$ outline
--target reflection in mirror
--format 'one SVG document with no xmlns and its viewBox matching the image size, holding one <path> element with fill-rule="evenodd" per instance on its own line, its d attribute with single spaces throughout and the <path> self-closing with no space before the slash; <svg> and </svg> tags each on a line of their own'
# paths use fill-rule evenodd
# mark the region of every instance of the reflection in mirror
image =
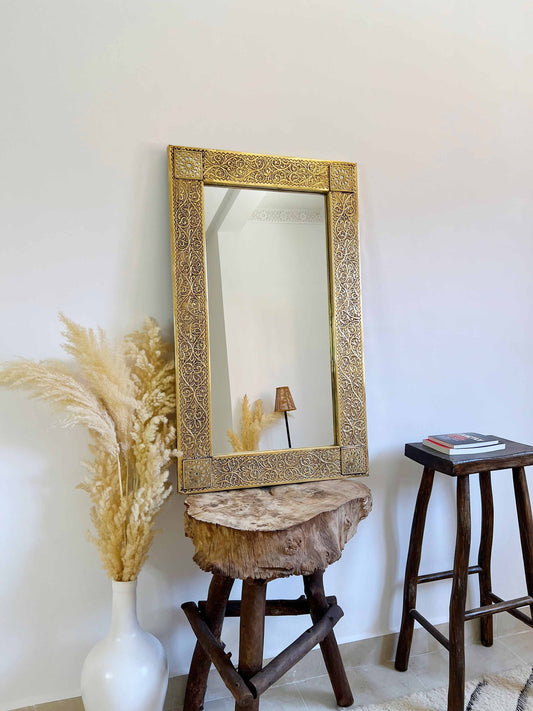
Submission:
<svg viewBox="0 0 533 711">
<path fill-rule="evenodd" d="M 328 288 L 327 236 L 324 195 L 296 192 L 281 192 L 206 186 L 204 196 L 208 289 L 209 333 L 213 455 L 228 454 L 234 450 L 227 436 L 227 429 L 240 433 L 243 396 L 247 395 L 250 404 L 261 398 L 264 411 L 268 416 L 275 408 L 276 388 L 284 386 L 289 388 L 296 409 L 279 413 L 260 436 L 258 450 L 275 450 L 288 448 L 288 426 L 293 448 L 335 445 L 333 413 Z"/>
</svg>

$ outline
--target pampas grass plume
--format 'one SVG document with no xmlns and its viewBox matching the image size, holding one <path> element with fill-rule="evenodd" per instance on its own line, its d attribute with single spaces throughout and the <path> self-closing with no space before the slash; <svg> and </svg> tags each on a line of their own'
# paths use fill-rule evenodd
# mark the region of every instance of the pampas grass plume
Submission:
<svg viewBox="0 0 533 711">
<path fill-rule="evenodd" d="M 263 410 L 263 403 L 261 399 L 256 400 L 250 408 L 249 397 L 245 394 L 242 401 L 241 410 L 241 427 L 240 436 L 231 430 L 227 429 L 227 435 L 229 440 L 232 445 L 234 452 L 255 451 L 259 450 L 259 440 L 264 429 L 274 423 L 279 418 L 279 413 L 274 411 L 266 415 Z"/>
<path fill-rule="evenodd" d="M 90 515 L 94 530 L 87 535 L 98 548 L 104 569 L 113 580 L 134 581 L 146 559 L 155 533 L 153 523 L 170 493 L 168 468 L 173 457 L 181 455 L 175 449 L 175 420 L 176 402 L 172 344 L 165 341 L 155 320 L 147 318 L 143 329 L 127 335 L 117 344 L 110 344 L 104 332 L 82 327 L 60 314 L 64 330 L 64 350 L 74 358 L 75 368 L 71 369 L 61 362 L 52 360 L 36 362 L 24 359 L 0 365 L 0 386 L 28 390 L 32 396 L 49 403 L 53 409 L 65 413 L 62 424 L 67 427 L 79 425 L 87 428 L 91 436 L 90 451 L 93 459 L 83 463 L 90 475 L 78 486 L 89 494 L 92 504 Z"/>
</svg>

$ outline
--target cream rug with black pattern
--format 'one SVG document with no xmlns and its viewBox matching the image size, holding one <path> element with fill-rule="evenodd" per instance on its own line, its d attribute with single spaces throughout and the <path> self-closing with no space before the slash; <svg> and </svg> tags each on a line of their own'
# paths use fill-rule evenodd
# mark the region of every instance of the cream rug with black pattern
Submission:
<svg viewBox="0 0 533 711">
<path fill-rule="evenodd" d="M 519 667 L 505 672 L 488 675 L 480 679 L 467 682 L 465 688 L 465 711 L 533 711 L 533 669 L 529 667 Z M 447 711 L 447 687 L 434 690 L 419 692 L 410 696 L 388 701 L 378 705 L 362 706 L 358 707 L 352 711 Z"/>
</svg>

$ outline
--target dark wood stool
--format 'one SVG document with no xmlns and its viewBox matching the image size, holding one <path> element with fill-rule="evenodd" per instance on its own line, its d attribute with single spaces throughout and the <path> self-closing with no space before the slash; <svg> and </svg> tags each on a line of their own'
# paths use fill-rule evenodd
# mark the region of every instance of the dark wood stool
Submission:
<svg viewBox="0 0 533 711">
<path fill-rule="evenodd" d="M 185 696 L 184 711 L 202 711 L 209 670 L 212 662 L 236 701 L 235 709 L 242 711 L 258 711 L 260 696 L 319 643 L 338 705 L 350 706 L 353 699 L 333 630 L 343 613 L 334 597 L 325 597 L 322 577 L 327 565 L 339 559 L 345 544 L 355 533 L 359 521 L 367 516 L 371 508 L 371 493 L 363 483 L 353 480 L 330 481 L 194 495 L 186 498 L 185 531 L 195 545 L 195 561 L 203 570 L 213 573 L 207 601 L 184 603 L 182 607 L 198 640 L 192 659 Z M 265 616 L 310 614 L 313 625 L 263 668 L 263 649 Z M 295 600 L 266 600 L 267 582 L 274 579 L 292 575 L 302 575 L 305 595 Z M 240 617 L 239 664 L 236 670 L 220 638 L 224 617 Z M 235 578 L 243 579 L 241 601 L 228 601 Z"/>
<path fill-rule="evenodd" d="M 405 576 L 402 619 L 395 664 L 396 670 L 405 671 L 408 666 L 415 619 L 449 651 L 449 676 L 448 711 L 464 711 L 465 664 L 464 649 L 464 621 L 480 618 L 482 643 L 487 647 L 493 644 L 493 614 L 506 611 L 533 628 L 533 519 L 524 467 L 533 464 L 533 447 L 500 438 L 506 445 L 504 450 L 475 455 L 469 454 L 449 456 L 437 452 L 419 443 L 406 444 L 405 455 L 424 466 L 413 519 Z M 491 471 L 512 468 L 517 513 L 528 595 L 514 600 L 503 600 L 492 591 L 491 576 L 491 558 L 493 535 L 493 502 L 491 480 Z M 426 513 L 432 489 L 435 470 L 457 478 L 457 530 L 453 570 L 419 575 L 419 568 Z M 417 585 L 447 578 L 453 579 L 449 611 L 449 639 L 439 632 L 416 608 Z M 482 509 L 481 538 L 477 565 L 469 566 L 471 527 L 469 481 L 471 475 L 479 472 L 479 479 Z M 480 607 L 465 611 L 468 574 L 479 574 L 480 594 Z M 516 609 L 530 605 L 531 617 Z"/>
</svg>

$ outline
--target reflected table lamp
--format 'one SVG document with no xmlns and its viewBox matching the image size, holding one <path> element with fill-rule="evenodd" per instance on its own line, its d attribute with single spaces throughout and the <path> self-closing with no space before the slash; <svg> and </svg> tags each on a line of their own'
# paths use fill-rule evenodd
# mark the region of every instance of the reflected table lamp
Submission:
<svg viewBox="0 0 533 711">
<path fill-rule="evenodd" d="M 284 414 L 289 448 L 292 448 L 289 428 L 287 412 L 296 410 L 296 409 L 290 390 L 288 386 L 282 386 L 276 388 L 275 406 L 274 410 L 277 412 L 283 412 Z"/>
</svg>

